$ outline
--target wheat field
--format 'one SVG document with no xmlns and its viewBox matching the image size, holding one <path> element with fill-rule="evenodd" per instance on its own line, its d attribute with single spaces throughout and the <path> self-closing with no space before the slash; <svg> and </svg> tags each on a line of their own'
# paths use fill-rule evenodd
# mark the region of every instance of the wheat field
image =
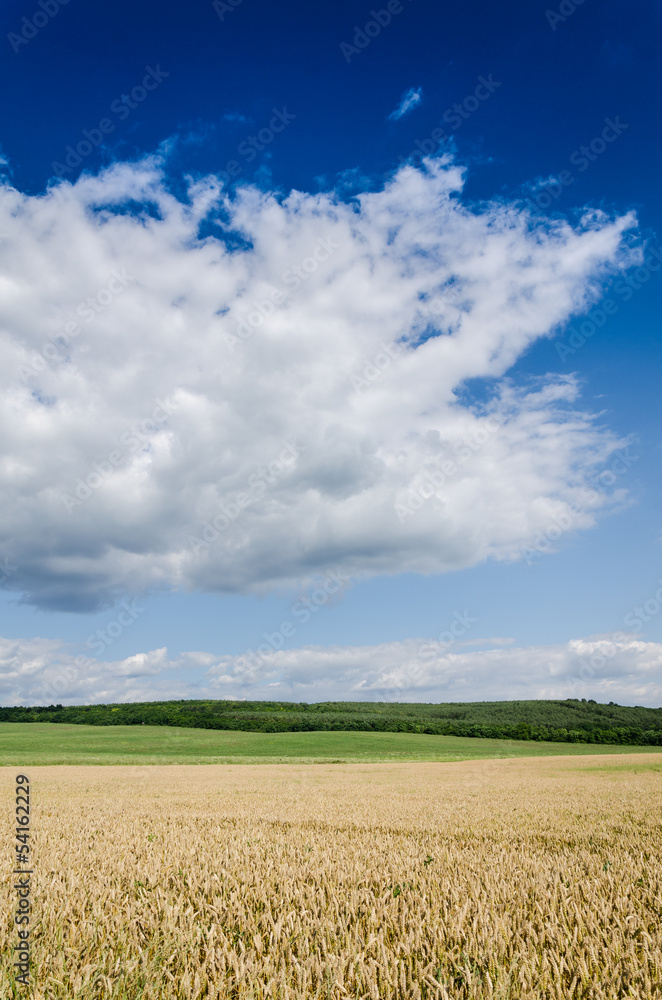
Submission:
<svg viewBox="0 0 662 1000">
<path fill-rule="evenodd" d="M 11 971 L 15 904 L 8 862 L 3 897 L 1 995 L 70 1000 L 178 998 L 419 998 L 556 1000 L 662 996 L 662 755 L 642 755 L 401 764 L 37 767 L 30 769 L 34 860 L 32 986 L 15 985 Z M 10 846 L 13 838 L 14 768 L 2 768 L 2 809 Z"/>
</svg>

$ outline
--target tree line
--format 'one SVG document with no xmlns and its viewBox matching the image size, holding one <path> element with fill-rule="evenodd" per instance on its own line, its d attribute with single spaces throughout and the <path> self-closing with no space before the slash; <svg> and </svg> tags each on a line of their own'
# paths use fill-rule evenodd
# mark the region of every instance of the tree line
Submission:
<svg viewBox="0 0 662 1000">
<path fill-rule="evenodd" d="M 662 746 L 662 708 L 653 708 L 598 704 L 592 700 L 567 699 L 560 701 L 516 701 L 430 704 L 357 702 L 329 702 L 313 704 L 278 702 L 210 700 L 67 706 L 65 705 L 0 707 L 0 722 L 41 722 L 98 725 L 144 725 L 263 732 L 346 731 L 395 732 L 518 740 L 606 744 Z"/>
</svg>

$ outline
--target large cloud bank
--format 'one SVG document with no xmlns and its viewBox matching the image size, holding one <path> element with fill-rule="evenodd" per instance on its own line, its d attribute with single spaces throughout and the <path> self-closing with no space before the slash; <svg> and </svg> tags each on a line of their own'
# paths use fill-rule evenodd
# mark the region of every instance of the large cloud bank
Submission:
<svg viewBox="0 0 662 1000">
<path fill-rule="evenodd" d="M 619 632 L 547 646 L 514 647 L 508 639 L 460 641 L 451 648 L 442 649 L 437 641 L 416 639 L 359 647 L 308 647 L 276 651 L 263 656 L 220 656 L 207 652 L 189 652 L 172 659 L 164 647 L 109 663 L 78 655 L 58 640 L 0 640 L 0 703 L 7 705 L 30 704 L 83 704 L 201 698 L 262 699 L 312 703 L 321 700 L 424 702 L 529 699 L 593 698 L 597 701 L 656 707 L 662 703 L 662 645 Z"/>
<path fill-rule="evenodd" d="M 429 573 L 470 566 L 488 558 L 515 560 L 542 534 L 589 526 L 609 493 L 586 488 L 621 444 L 577 407 L 573 380 L 548 378 L 519 391 L 502 378 L 526 349 L 592 302 L 607 271 L 625 264 L 624 233 L 634 222 L 591 212 L 574 228 L 562 221 L 533 221 L 518 206 L 496 203 L 467 207 L 461 202 L 462 173 L 452 162 L 430 161 L 420 170 L 405 166 L 382 188 L 345 201 L 334 193 L 277 195 L 245 187 L 230 197 L 213 177 L 190 184 L 186 198 L 173 195 L 158 157 L 55 186 L 41 197 L 25 196 L 8 185 L 0 188 L 0 448 L 0 548 L 4 583 L 41 607 L 84 610 L 113 602 L 121 594 L 162 586 L 243 592 L 313 578 L 332 564 L 353 576 L 410 571 Z M 499 379 L 488 404 L 469 406 L 461 391 L 468 379 Z"/>
</svg>

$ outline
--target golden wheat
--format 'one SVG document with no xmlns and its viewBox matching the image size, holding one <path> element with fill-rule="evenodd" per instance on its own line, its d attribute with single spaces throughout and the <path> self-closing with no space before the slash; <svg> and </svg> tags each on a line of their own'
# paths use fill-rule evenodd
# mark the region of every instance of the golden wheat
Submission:
<svg viewBox="0 0 662 1000">
<path fill-rule="evenodd" d="M 9 836 L 2 918 L 4 963 L 0 972 L 0 994 L 46 1000 L 188 998 L 410 998 L 562 1000 L 662 997 L 661 765 L 657 756 L 597 757 L 411 764 L 113 767 L 35 767 L 30 770 L 33 805 L 33 988 L 13 985 L 11 948 L 16 942 L 11 885 L 14 769 L 3 768 L 2 807 Z"/>
</svg>

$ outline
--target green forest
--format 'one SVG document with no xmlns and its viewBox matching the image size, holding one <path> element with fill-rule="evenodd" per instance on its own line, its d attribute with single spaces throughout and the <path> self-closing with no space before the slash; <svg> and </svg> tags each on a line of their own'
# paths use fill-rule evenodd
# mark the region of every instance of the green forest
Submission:
<svg viewBox="0 0 662 1000">
<path fill-rule="evenodd" d="M 43 722 L 107 726 L 128 725 L 172 726 L 253 732 L 357 731 L 372 732 L 399 732 L 486 738 L 582 743 L 662 746 L 662 708 L 632 707 L 597 703 L 591 699 L 485 702 L 430 704 L 359 702 L 327 702 L 315 704 L 279 702 L 213 700 L 192 700 L 79 706 L 0 707 L 0 722 Z"/>
</svg>

